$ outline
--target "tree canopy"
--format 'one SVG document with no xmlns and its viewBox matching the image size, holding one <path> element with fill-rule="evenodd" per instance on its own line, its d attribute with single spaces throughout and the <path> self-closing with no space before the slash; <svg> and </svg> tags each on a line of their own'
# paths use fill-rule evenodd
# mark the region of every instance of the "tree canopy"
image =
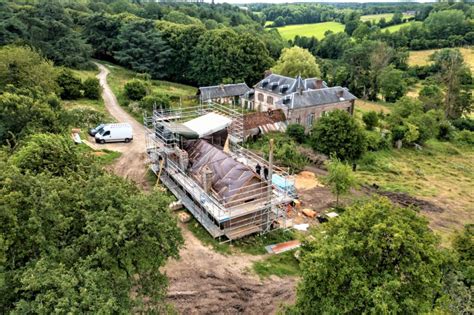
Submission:
<svg viewBox="0 0 474 315">
<path fill-rule="evenodd" d="M 313 128 L 311 136 L 311 144 L 313 149 L 329 156 L 332 155 L 344 161 L 355 162 L 366 150 L 367 146 L 365 136 L 361 127 L 355 119 L 346 111 L 338 110 L 334 110 L 317 120 Z"/>
<path fill-rule="evenodd" d="M 296 46 L 291 48 L 284 48 L 280 57 L 272 69 L 273 72 L 286 76 L 293 77 L 300 75 L 305 78 L 318 77 L 320 76 L 320 70 L 315 58 L 308 50 Z"/>
<path fill-rule="evenodd" d="M 311 232 L 312 238 L 303 245 L 301 254 L 303 275 L 297 291 L 297 299 L 294 311 L 301 314 L 318 313 L 334 314 L 349 313 L 418 313 L 432 310 L 434 301 L 441 288 L 443 253 L 438 247 L 438 240 L 428 227 L 426 219 L 419 216 L 414 210 L 393 205 L 388 199 L 375 198 L 347 208 L 340 217 Z"/>
</svg>

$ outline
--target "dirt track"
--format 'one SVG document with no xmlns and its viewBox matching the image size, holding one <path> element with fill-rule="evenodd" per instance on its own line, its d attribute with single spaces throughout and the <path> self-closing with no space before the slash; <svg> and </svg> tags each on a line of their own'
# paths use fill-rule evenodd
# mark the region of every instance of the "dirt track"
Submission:
<svg viewBox="0 0 474 315">
<path fill-rule="evenodd" d="M 101 148 L 122 152 L 121 157 L 112 166 L 113 172 L 120 176 L 127 178 L 133 181 L 143 189 L 148 190 L 149 185 L 146 180 L 147 162 L 147 157 L 145 153 L 145 127 L 137 121 L 122 108 L 120 106 L 114 94 L 107 83 L 107 77 L 109 70 L 101 64 L 96 64 L 99 68 L 100 72 L 97 76 L 103 89 L 102 95 L 106 109 L 118 122 L 128 123 L 132 125 L 134 140 L 130 143 L 112 143 L 98 146 Z"/>
<path fill-rule="evenodd" d="M 168 301 L 173 304 L 180 314 L 274 314 L 283 303 L 290 303 L 294 300 L 296 278 L 282 278 L 274 277 L 263 281 L 249 271 L 253 262 L 262 258 L 257 256 L 245 255 L 238 255 L 224 256 L 203 245 L 190 231 L 183 227 L 182 232 L 185 239 L 185 246 L 180 252 L 181 259 L 169 261 L 164 269 L 169 279 Z M 144 189 L 148 189 L 149 185 L 145 179 L 147 158 L 145 153 L 145 128 L 119 106 L 116 98 L 107 83 L 107 76 L 110 72 L 105 66 L 97 64 L 100 70 L 98 77 L 103 90 L 103 97 L 105 105 L 110 114 L 119 122 L 126 122 L 131 124 L 134 131 L 134 139 L 131 143 L 125 144 L 120 143 L 100 145 L 101 148 L 122 152 L 122 155 L 112 167 L 112 171 L 118 175 L 132 180 Z"/>
</svg>

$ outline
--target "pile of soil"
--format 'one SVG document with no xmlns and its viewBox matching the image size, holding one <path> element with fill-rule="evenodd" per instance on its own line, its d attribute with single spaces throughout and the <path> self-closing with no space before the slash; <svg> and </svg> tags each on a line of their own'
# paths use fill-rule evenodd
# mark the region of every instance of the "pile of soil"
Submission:
<svg viewBox="0 0 474 315">
<path fill-rule="evenodd" d="M 324 187 L 324 186 L 318 179 L 313 172 L 307 171 L 303 171 L 301 172 L 295 176 L 295 186 L 297 190 L 303 190 L 312 189 L 318 187 Z"/>
<path fill-rule="evenodd" d="M 405 207 L 413 207 L 417 208 L 421 211 L 430 212 L 437 212 L 439 213 L 444 212 L 445 209 L 431 202 L 411 196 L 406 193 L 400 192 L 395 192 L 383 191 L 379 189 L 378 185 L 374 184 L 374 185 L 365 187 L 368 193 L 374 193 L 389 198 L 393 202 Z"/>
</svg>

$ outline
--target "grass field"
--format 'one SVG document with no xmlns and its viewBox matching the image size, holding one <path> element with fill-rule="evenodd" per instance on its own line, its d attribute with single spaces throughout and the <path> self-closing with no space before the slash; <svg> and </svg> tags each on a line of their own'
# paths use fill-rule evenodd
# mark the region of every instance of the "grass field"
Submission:
<svg viewBox="0 0 474 315">
<path fill-rule="evenodd" d="M 383 28 L 382 31 L 386 31 L 387 30 L 391 33 L 395 32 L 399 30 L 403 27 L 405 27 L 411 25 L 417 24 L 421 24 L 423 22 L 415 21 L 410 21 L 405 23 L 394 25 L 387 27 Z"/>
<path fill-rule="evenodd" d="M 128 107 L 129 101 L 124 93 L 124 85 L 129 81 L 137 77 L 137 73 L 119 66 L 110 63 L 102 62 L 107 66 L 110 71 L 108 78 L 108 82 L 120 105 L 124 106 L 137 120 L 142 121 L 143 117 L 143 113 L 135 108 Z M 168 95 L 171 98 L 172 106 L 179 106 L 180 102 L 184 106 L 197 104 L 195 99 L 189 99 L 196 95 L 197 89 L 193 87 L 177 83 L 160 80 L 149 80 L 149 85 L 150 93 L 156 92 Z"/>
<path fill-rule="evenodd" d="M 335 33 L 342 32 L 344 31 L 344 25 L 340 23 L 336 22 L 326 22 L 322 23 L 304 24 L 294 25 L 290 25 L 282 27 L 277 28 L 282 37 L 286 40 L 292 40 L 296 35 L 309 37 L 313 36 L 319 39 L 325 38 L 324 37 L 325 32 L 329 30 Z"/>
<path fill-rule="evenodd" d="M 432 50 L 410 51 L 408 62 L 408 66 L 417 66 L 415 65 L 422 66 L 427 65 L 432 62 L 428 59 L 433 53 L 437 51 L 437 49 L 430 49 Z M 472 72 L 474 69 L 474 47 L 470 47 L 466 48 L 459 48 L 462 54 L 465 61 L 469 66 Z"/>
<path fill-rule="evenodd" d="M 390 113 L 391 110 L 389 105 L 379 102 L 373 102 L 360 99 L 355 100 L 355 109 L 363 112 L 368 111 L 374 111 L 379 112 Z"/>
<path fill-rule="evenodd" d="M 371 21 L 373 23 L 377 23 L 381 20 L 379 19 L 385 18 L 386 22 L 392 20 L 394 13 L 384 13 L 386 14 L 381 14 L 365 15 L 361 16 L 360 20 L 363 22 L 367 21 Z M 408 18 L 413 17 L 412 15 L 403 14 L 403 18 Z"/>
<path fill-rule="evenodd" d="M 443 212 L 422 212 L 429 219 L 431 228 L 441 236 L 443 245 L 448 245 L 453 232 L 461 228 L 465 224 L 474 221 L 474 196 L 473 192 L 474 182 L 474 148 L 470 146 L 465 146 L 430 139 L 421 150 L 415 150 L 411 148 L 398 150 L 371 152 L 364 158 L 356 175 L 360 182 L 369 185 L 375 183 L 385 190 L 391 191 L 404 192 L 416 197 L 430 201 L 446 210 Z"/>
</svg>

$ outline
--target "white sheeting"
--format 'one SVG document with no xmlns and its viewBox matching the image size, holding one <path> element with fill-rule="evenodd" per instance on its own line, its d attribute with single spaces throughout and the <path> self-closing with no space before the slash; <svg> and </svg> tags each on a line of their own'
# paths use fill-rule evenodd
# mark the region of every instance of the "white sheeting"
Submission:
<svg viewBox="0 0 474 315">
<path fill-rule="evenodd" d="M 214 113 L 209 113 L 199 117 L 184 123 L 184 125 L 198 134 L 200 138 L 211 134 L 224 129 L 230 125 L 232 121 L 230 118 Z"/>
</svg>

